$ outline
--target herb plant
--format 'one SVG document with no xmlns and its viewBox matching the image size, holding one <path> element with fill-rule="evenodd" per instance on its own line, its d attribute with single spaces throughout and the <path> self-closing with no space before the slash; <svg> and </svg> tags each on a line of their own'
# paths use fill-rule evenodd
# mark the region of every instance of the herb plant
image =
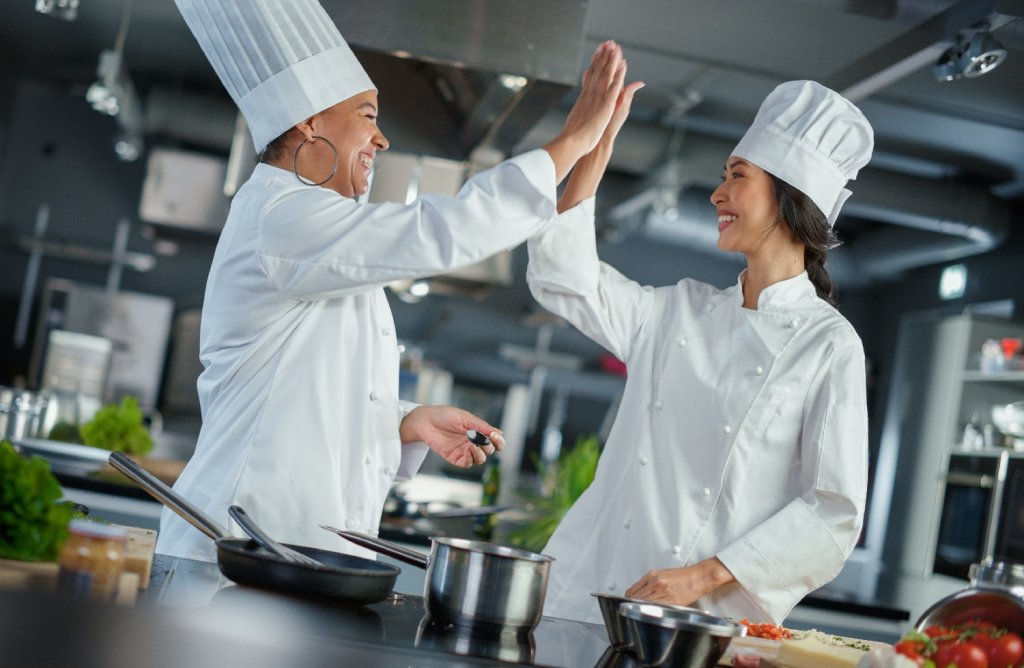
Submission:
<svg viewBox="0 0 1024 668">
<path fill-rule="evenodd" d="M 25 458 L 18 454 L 9 441 L 3 439 L 0 443 L 0 558 L 34 561 L 56 561 L 61 547 L 69 535 L 68 523 L 76 515 L 71 502 L 57 501 L 64 495 L 46 460 L 36 456 Z"/>
<path fill-rule="evenodd" d="M 150 451 L 154 446 L 152 439 L 143 423 L 143 417 L 136 398 L 129 396 L 124 396 L 119 404 L 110 404 L 100 409 L 90 421 L 81 426 L 80 430 L 83 443 L 108 450 L 125 452 L 129 454 L 141 455 Z"/>
</svg>

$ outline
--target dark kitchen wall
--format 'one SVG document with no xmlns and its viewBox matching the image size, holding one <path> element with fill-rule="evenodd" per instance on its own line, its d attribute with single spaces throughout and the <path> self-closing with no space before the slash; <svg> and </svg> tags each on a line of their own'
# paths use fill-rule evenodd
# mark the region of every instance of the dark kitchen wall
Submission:
<svg viewBox="0 0 1024 668">
<path fill-rule="evenodd" d="M 145 155 L 131 163 L 119 161 L 112 147 L 117 130 L 114 119 L 92 110 L 81 94 L 58 85 L 36 81 L 2 79 L 0 89 L 10 108 L 0 118 L 0 237 L 0 265 L 4 279 L 0 288 L 0 313 L 4 322 L 0 344 L 0 384 L 11 382 L 27 372 L 32 333 L 25 349 L 14 350 L 12 337 L 15 317 L 29 259 L 28 252 L 17 247 L 17 240 L 32 236 L 40 206 L 49 206 L 49 220 L 45 240 L 108 252 L 112 247 L 118 221 L 125 217 L 132 222 L 128 251 L 153 254 L 153 242 L 143 236 L 146 228 L 137 221 L 137 211 L 144 175 Z M 179 308 L 200 304 L 215 238 L 188 238 L 177 241 L 178 253 L 174 258 L 157 256 L 154 270 L 143 274 L 125 267 L 121 282 L 122 289 L 171 297 Z M 43 256 L 34 297 L 37 303 L 47 278 L 59 278 L 105 286 L 110 265 Z"/>
</svg>

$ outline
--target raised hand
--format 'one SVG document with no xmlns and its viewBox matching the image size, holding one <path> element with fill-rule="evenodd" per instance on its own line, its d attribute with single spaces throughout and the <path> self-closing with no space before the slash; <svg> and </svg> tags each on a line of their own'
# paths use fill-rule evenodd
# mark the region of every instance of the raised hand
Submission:
<svg viewBox="0 0 1024 668">
<path fill-rule="evenodd" d="M 562 130 L 557 137 L 545 146 L 554 161 L 557 182 L 561 182 L 579 158 L 593 150 L 604 133 L 614 112 L 622 90 L 625 72 L 621 48 L 610 40 L 599 45 L 588 68 L 584 74 L 579 97 L 568 115 Z"/>
</svg>

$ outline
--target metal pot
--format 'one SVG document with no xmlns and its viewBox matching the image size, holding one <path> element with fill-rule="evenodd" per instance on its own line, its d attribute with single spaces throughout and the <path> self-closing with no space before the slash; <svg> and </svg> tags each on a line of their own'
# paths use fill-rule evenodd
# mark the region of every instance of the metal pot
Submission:
<svg viewBox="0 0 1024 668">
<path fill-rule="evenodd" d="M 430 554 L 426 556 L 385 540 L 363 534 L 344 531 L 320 525 L 354 543 L 414 566 L 427 569 L 424 593 L 426 612 L 433 620 L 462 627 L 501 632 L 530 632 L 540 623 L 552 557 L 540 554 L 485 542 L 446 537 L 433 537 Z"/>
<path fill-rule="evenodd" d="M 18 388 L 0 387 L 0 436 L 15 442 L 28 438 L 33 438 L 37 436 L 42 415 L 47 406 L 47 398 L 45 394 Z"/>
<path fill-rule="evenodd" d="M 236 583 L 296 595 L 329 600 L 350 605 L 366 605 L 384 600 L 391 591 L 400 571 L 394 566 L 351 555 L 295 545 L 288 546 L 320 562 L 319 568 L 288 561 L 262 549 L 252 540 L 232 537 L 219 524 L 121 452 L 113 452 L 109 459 L 110 464 L 135 482 L 147 492 L 216 542 L 218 567 L 225 576 Z"/>
</svg>

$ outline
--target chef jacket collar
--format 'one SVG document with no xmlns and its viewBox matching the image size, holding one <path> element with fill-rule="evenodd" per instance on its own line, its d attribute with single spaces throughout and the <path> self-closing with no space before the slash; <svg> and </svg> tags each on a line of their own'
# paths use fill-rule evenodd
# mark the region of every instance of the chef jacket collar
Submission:
<svg viewBox="0 0 1024 668">
<path fill-rule="evenodd" d="M 761 291 L 758 300 L 758 311 L 767 311 L 783 309 L 786 305 L 799 300 L 816 296 L 816 291 L 805 270 L 794 277 L 772 284 Z M 739 275 L 737 280 L 736 299 L 738 306 L 742 306 L 743 300 L 743 284 L 746 268 Z"/>
</svg>

